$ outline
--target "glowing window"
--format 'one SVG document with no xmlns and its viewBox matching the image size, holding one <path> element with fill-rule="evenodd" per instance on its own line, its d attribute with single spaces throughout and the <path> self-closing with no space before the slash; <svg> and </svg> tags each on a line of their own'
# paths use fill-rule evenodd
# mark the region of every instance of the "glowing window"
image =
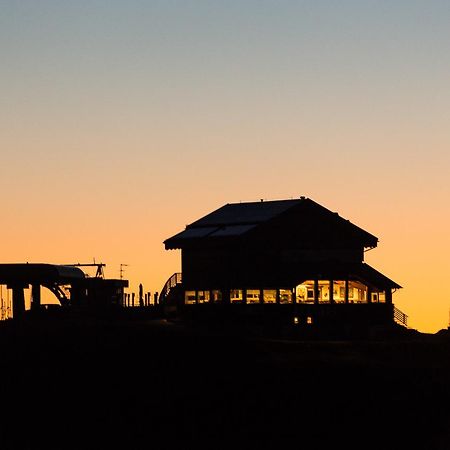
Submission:
<svg viewBox="0 0 450 450">
<path fill-rule="evenodd" d="M 238 302 L 242 302 L 243 298 L 243 291 L 239 289 L 233 289 L 231 290 L 230 291 L 230 302 L 233 303 Z"/>
<path fill-rule="evenodd" d="M 264 303 L 276 303 L 276 290 L 264 290 L 263 293 L 263 299 Z"/>
<path fill-rule="evenodd" d="M 355 281 L 350 281 L 349 284 L 349 302 L 352 303 L 366 303 L 367 301 L 367 286 L 359 282 Z"/>
<path fill-rule="evenodd" d="M 312 280 L 307 280 L 309 281 L 305 281 L 301 284 L 297 285 L 295 290 L 296 294 L 296 302 L 299 303 L 313 303 L 314 301 L 314 281 Z"/>
<path fill-rule="evenodd" d="M 279 291 L 280 299 L 280 303 L 292 303 L 292 291 L 289 289 L 280 289 Z"/>
<path fill-rule="evenodd" d="M 185 304 L 195 304 L 196 302 L 196 291 L 185 291 Z"/>
<path fill-rule="evenodd" d="M 250 289 L 246 291 L 246 299 L 247 303 L 260 303 L 260 290 L 252 289 Z"/>
<path fill-rule="evenodd" d="M 313 323 L 312 317 L 310 316 L 308 316 L 306 320 L 306 323 L 310 325 Z"/>
<path fill-rule="evenodd" d="M 209 291 L 198 291 L 198 302 L 201 303 L 205 303 L 209 302 L 210 298 L 210 294 Z"/>
</svg>

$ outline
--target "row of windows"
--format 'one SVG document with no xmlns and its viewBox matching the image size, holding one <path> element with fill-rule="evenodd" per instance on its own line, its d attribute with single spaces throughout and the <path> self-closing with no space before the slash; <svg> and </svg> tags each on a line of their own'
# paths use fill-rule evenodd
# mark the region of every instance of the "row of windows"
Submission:
<svg viewBox="0 0 450 450">
<path fill-rule="evenodd" d="M 367 303 L 370 294 L 370 301 L 376 303 L 384 303 L 386 297 L 384 292 L 369 292 L 368 288 L 364 284 L 357 282 L 349 281 L 346 288 L 344 281 L 334 281 L 331 283 L 327 280 L 320 280 L 317 285 L 317 292 L 315 292 L 315 285 L 314 281 L 306 281 L 292 289 L 231 289 L 229 292 L 230 303 L 243 303 L 244 301 L 248 304 L 257 303 L 277 303 L 277 294 L 279 297 L 279 303 L 283 304 L 296 302 L 297 303 L 315 303 L 317 294 L 317 302 L 322 303 L 330 303 L 331 294 L 331 289 L 333 289 L 333 301 L 336 303 Z M 189 291 L 185 291 L 185 304 L 208 303 L 218 303 L 222 301 L 222 291 L 218 290 L 202 290 L 196 291 L 193 290 Z M 346 293 L 348 297 L 346 300 Z"/>
</svg>

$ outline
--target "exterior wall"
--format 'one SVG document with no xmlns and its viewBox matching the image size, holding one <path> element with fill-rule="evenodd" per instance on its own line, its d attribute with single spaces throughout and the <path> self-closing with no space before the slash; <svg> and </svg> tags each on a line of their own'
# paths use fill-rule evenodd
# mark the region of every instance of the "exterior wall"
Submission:
<svg viewBox="0 0 450 450">
<path fill-rule="evenodd" d="M 322 249 L 289 249 L 281 251 L 281 259 L 282 263 L 289 264 L 301 262 L 320 262 L 333 260 L 335 261 L 356 263 L 364 261 L 364 252 L 362 248 L 339 249 L 329 248 L 324 248 Z"/>
<path fill-rule="evenodd" d="M 393 305 L 384 303 L 356 305 L 355 304 L 341 305 L 329 304 L 325 305 L 271 304 L 211 304 L 186 305 L 180 308 L 181 315 L 192 319 L 199 319 L 212 324 L 227 321 L 235 328 L 242 327 L 248 329 L 254 327 L 263 332 L 272 330 L 279 334 L 289 336 L 289 333 L 309 333 L 313 336 L 337 335 L 344 338 L 357 337 L 359 332 L 363 335 L 371 332 L 380 327 L 388 327 L 394 325 L 393 310 Z"/>
<path fill-rule="evenodd" d="M 261 287 L 294 287 L 302 281 L 302 273 L 306 277 L 315 275 L 304 271 L 308 269 L 308 263 L 318 264 L 322 263 L 338 268 L 340 262 L 361 262 L 362 250 L 353 249 L 339 250 L 324 250 L 315 252 L 315 258 L 311 255 L 314 251 L 288 250 L 280 250 L 269 245 L 258 247 L 248 245 L 224 247 L 219 247 L 212 249 L 182 249 L 182 264 L 183 282 L 186 289 L 223 289 Z"/>
</svg>

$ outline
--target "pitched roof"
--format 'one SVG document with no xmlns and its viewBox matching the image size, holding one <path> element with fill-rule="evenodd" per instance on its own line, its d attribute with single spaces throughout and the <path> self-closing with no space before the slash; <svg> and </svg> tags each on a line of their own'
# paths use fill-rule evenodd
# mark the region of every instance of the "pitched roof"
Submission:
<svg viewBox="0 0 450 450">
<path fill-rule="evenodd" d="M 227 204 L 188 225 L 185 230 L 164 241 L 166 249 L 172 249 L 181 248 L 185 245 L 208 239 L 229 238 L 241 236 L 250 232 L 260 225 L 276 218 L 288 211 L 303 205 L 312 207 L 323 215 L 331 217 L 343 226 L 357 233 L 367 241 L 377 243 L 377 238 L 369 233 L 315 202 L 304 197 L 297 199 L 238 203 Z"/>
<path fill-rule="evenodd" d="M 214 226 L 223 226 L 249 224 L 256 224 L 267 221 L 277 216 L 292 207 L 301 203 L 303 199 L 289 200 L 265 201 L 227 204 L 189 225 L 189 228 L 193 227 Z"/>
</svg>

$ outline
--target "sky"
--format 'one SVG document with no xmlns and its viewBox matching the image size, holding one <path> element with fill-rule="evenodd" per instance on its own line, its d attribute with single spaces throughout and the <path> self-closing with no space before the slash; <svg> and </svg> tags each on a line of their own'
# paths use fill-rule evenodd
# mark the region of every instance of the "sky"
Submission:
<svg viewBox="0 0 450 450">
<path fill-rule="evenodd" d="M 379 247 L 366 253 L 366 261 L 404 287 L 394 294 L 394 304 L 409 316 L 409 326 L 430 334 L 448 326 L 450 306 L 450 202 L 450 2 L 437 0 L 241 1 L 61 0 L 0 0 L 0 102 L 0 190 L 1 194 L 0 251 L 2 262 L 90 263 L 103 261 L 107 278 L 118 278 L 121 263 L 132 292 L 142 282 L 146 291 L 159 291 L 171 274 L 180 270 L 180 251 L 165 251 L 162 241 L 183 229 L 187 224 L 228 202 L 293 198 L 305 195 L 379 237 Z"/>
</svg>

